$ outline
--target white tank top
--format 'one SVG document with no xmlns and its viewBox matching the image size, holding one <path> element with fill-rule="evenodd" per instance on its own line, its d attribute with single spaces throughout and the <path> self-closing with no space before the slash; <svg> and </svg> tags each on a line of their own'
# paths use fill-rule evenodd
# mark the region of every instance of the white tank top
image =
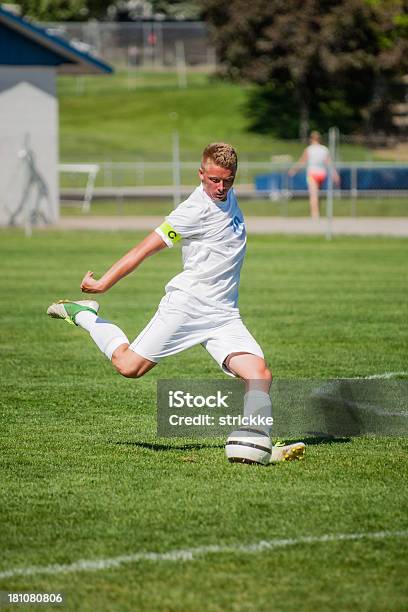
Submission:
<svg viewBox="0 0 408 612">
<path fill-rule="evenodd" d="M 319 144 L 312 144 L 307 147 L 307 170 L 327 170 L 327 160 L 329 152 L 327 147 L 323 145 Z"/>
</svg>

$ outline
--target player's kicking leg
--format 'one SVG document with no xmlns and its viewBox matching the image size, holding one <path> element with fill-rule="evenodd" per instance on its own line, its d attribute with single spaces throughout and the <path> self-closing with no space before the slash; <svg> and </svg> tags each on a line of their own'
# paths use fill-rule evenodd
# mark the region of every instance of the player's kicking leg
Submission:
<svg viewBox="0 0 408 612">
<path fill-rule="evenodd" d="M 82 300 L 76 301 L 62 300 L 49 306 L 47 313 L 50 317 L 64 319 L 67 323 L 76 325 L 88 331 L 90 335 L 99 348 L 111 361 L 113 365 L 120 374 L 129 378 L 138 378 L 142 376 L 154 367 L 156 363 L 144 358 L 129 348 L 129 340 L 121 329 L 114 324 L 98 317 L 99 305 L 95 300 Z"/>
<path fill-rule="evenodd" d="M 269 392 L 272 381 L 272 375 L 264 359 L 256 355 L 248 353 L 231 353 L 225 361 L 227 368 L 245 381 L 247 391 L 245 395 L 244 406 L 244 416 L 256 414 L 265 419 L 272 416 L 272 410 Z M 277 463 L 285 461 L 290 461 L 302 459 L 305 452 L 305 445 L 302 441 L 297 443 L 286 445 L 276 445 L 272 447 L 272 451 L 270 463 Z M 270 428 L 263 428 L 270 434 Z"/>
</svg>

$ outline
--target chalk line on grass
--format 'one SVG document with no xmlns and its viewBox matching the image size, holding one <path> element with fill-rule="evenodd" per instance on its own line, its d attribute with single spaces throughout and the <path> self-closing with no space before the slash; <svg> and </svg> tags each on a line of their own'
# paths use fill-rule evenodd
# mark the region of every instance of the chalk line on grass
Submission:
<svg viewBox="0 0 408 612">
<path fill-rule="evenodd" d="M 94 571 L 114 569 L 126 564 L 145 561 L 156 562 L 182 562 L 193 561 L 197 558 L 210 554 L 255 554 L 270 550 L 306 544 L 316 544 L 332 542 L 351 541 L 364 540 L 362 539 L 379 540 L 389 538 L 408 538 L 408 530 L 404 531 L 386 531 L 359 533 L 329 534 L 321 536 L 305 536 L 297 538 L 264 540 L 252 544 L 240 545 L 212 545 L 180 550 L 175 549 L 165 552 L 142 552 L 119 556 L 114 558 L 79 560 L 70 564 L 56 564 L 45 566 L 34 566 L 23 568 L 16 568 L 0 572 L 0 579 L 11 578 L 22 576 L 24 577 L 41 574 L 53 575 L 86 571 Z"/>
<path fill-rule="evenodd" d="M 401 371 L 399 372 L 387 372 L 378 374 L 370 375 L 363 378 L 367 380 L 384 379 L 391 379 L 400 376 L 408 376 L 408 372 L 406 371 Z"/>
</svg>

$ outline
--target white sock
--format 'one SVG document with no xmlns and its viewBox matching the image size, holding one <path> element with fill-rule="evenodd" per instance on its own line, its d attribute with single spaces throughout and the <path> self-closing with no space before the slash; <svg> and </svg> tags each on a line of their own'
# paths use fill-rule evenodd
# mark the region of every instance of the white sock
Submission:
<svg viewBox="0 0 408 612">
<path fill-rule="evenodd" d="M 249 390 L 244 397 L 244 416 L 247 417 L 254 416 L 259 424 L 252 424 L 253 428 L 265 431 L 269 436 L 271 431 L 273 421 L 272 416 L 272 408 L 271 399 L 268 393 L 258 390 Z"/>
<path fill-rule="evenodd" d="M 89 311 L 81 311 L 75 316 L 75 321 L 79 326 L 88 331 L 100 350 L 111 360 L 113 352 L 122 344 L 129 344 L 129 340 L 121 329 L 116 325 L 98 317 L 97 315 Z"/>
<path fill-rule="evenodd" d="M 87 331 L 90 332 L 92 326 L 98 317 L 94 312 L 84 310 L 77 313 L 75 317 L 75 323 Z"/>
</svg>

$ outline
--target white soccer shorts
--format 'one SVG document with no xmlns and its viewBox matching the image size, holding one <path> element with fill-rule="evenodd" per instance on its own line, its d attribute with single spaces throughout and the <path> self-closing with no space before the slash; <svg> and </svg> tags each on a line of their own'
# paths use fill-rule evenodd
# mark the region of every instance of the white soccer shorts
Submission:
<svg viewBox="0 0 408 612">
<path fill-rule="evenodd" d="M 230 353 L 245 352 L 264 358 L 262 349 L 245 326 L 239 315 L 238 310 L 234 313 L 228 310 L 224 311 L 220 308 L 213 308 L 200 300 L 178 289 L 172 289 L 162 298 L 157 311 L 151 320 L 129 347 L 133 351 L 145 358 L 156 363 L 165 357 L 176 354 L 198 344 L 202 345 L 215 360 L 226 374 L 233 376 L 232 372 L 225 367 L 224 362 Z"/>
</svg>

